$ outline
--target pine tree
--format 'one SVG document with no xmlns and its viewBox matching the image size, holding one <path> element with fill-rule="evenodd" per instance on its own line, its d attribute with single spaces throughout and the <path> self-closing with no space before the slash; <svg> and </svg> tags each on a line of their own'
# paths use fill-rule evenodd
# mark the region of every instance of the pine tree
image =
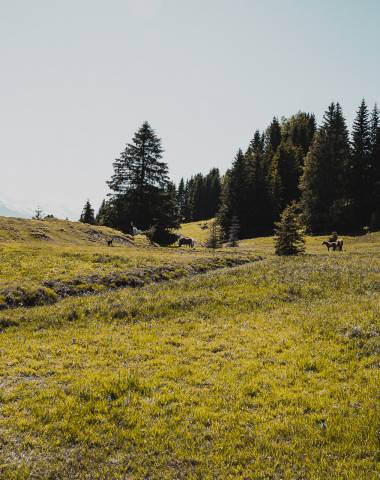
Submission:
<svg viewBox="0 0 380 480">
<path fill-rule="evenodd" d="M 193 221 L 201 220 L 206 218 L 205 207 L 205 199 L 206 195 L 205 180 L 204 176 L 200 172 L 194 176 L 193 181 L 192 197 L 191 198 L 192 211 L 191 215 Z"/>
<path fill-rule="evenodd" d="M 261 148 L 257 148 L 250 155 L 246 155 L 247 175 L 247 199 L 246 234 L 242 233 L 244 230 L 240 224 L 242 238 L 264 235 L 272 233 L 273 225 L 273 208 L 271 195 L 270 176 L 270 165 L 267 161 L 267 157 Z"/>
<path fill-rule="evenodd" d="M 248 173 L 247 164 L 243 153 L 240 148 L 236 156 L 231 169 L 227 171 L 222 193 L 221 206 L 218 216 L 218 220 L 225 238 L 228 238 L 228 234 L 234 217 L 237 217 L 241 228 L 241 233 L 244 238 L 249 233 L 248 216 L 249 207 L 248 200 Z"/>
<path fill-rule="evenodd" d="M 205 196 L 204 215 L 205 213 L 204 219 L 214 218 L 219 208 L 221 192 L 221 180 L 219 170 L 216 168 L 212 168 L 205 178 Z"/>
<path fill-rule="evenodd" d="M 361 231 L 364 225 L 369 225 L 371 213 L 371 183 L 372 177 L 371 160 L 371 129 L 368 109 L 363 99 L 360 105 L 353 125 L 351 154 L 349 158 L 347 174 L 347 196 L 350 203 L 351 230 L 356 231 Z"/>
<path fill-rule="evenodd" d="M 92 207 L 89 200 L 87 200 L 85 204 L 81 215 L 79 220 L 80 222 L 89 224 L 94 225 L 95 223 L 94 209 Z"/>
<path fill-rule="evenodd" d="M 349 228 L 346 217 L 347 202 L 345 195 L 345 175 L 348 159 L 350 153 L 347 127 L 339 104 L 332 103 L 325 113 L 322 126 L 317 133 L 305 161 L 304 172 L 301 181 L 302 196 L 301 201 L 303 207 L 305 221 L 310 231 L 314 233 L 326 233 L 334 230 L 345 231 Z"/>
<path fill-rule="evenodd" d="M 95 223 L 98 225 L 106 225 L 104 222 L 104 217 L 106 209 L 106 201 L 104 198 L 95 217 Z"/>
<path fill-rule="evenodd" d="M 266 152 L 272 154 L 272 155 L 276 152 L 277 148 L 280 144 L 282 139 L 281 126 L 277 118 L 274 117 L 266 132 L 266 144 L 265 148 Z"/>
<path fill-rule="evenodd" d="M 260 134 L 260 130 L 256 130 L 254 134 L 254 136 L 250 142 L 247 152 L 247 154 L 253 153 L 264 154 L 265 138 L 264 134 Z"/>
<path fill-rule="evenodd" d="M 190 221 L 194 218 L 192 218 L 192 213 L 193 209 L 192 202 L 193 194 L 194 180 L 195 179 L 191 178 L 190 179 L 186 181 L 185 187 L 185 191 L 184 212 L 184 220 L 186 221 Z"/>
<path fill-rule="evenodd" d="M 162 190 L 159 191 L 159 196 L 157 200 L 160 206 L 160 209 L 156 211 L 155 217 L 152 220 L 152 226 L 154 226 L 154 234 L 151 235 L 154 242 L 165 244 L 169 244 L 174 243 L 177 238 L 177 235 L 171 232 L 170 229 L 175 229 L 179 227 L 179 218 L 177 200 L 177 191 L 174 182 L 168 182 L 167 186 Z"/>
<path fill-rule="evenodd" d="M 371 185 L 371 207 L 370 205 L 371 214 L 370 227 L 372 231 L 380 230 L 380 120 L 377 105 L 374 106 L 371 117 L 371 168 L 372 172 L 371 176 L 372 180 Z"/>
<path fill-rule="evenodd" d="M 220 247 L 221 245 L 221 237 L 220 228 L 216 220 L 214 220 L 211 224 L 209 231 L 209 236 L 206 243 L 206 247 L 214 250 Z"/>
<path fill-rule="evenodd" d="M 148 122 L 144 122 L 120 156 L 114 163 L 114 173 L 108 184 L 113 193 L 111 197 L 111 203 L 116 210 L 114 216 L 120 229 L 124 231 L 130 231 L 131 221 L 141 230 L 145 230 L 157 223 L 157 236 L 163 235 L 163 230 L 169 230 L 178 226 L 178 215 L 167 216 L 169 190 L 170 190 L 167 164 L 161 161 L 163 152 L 161 142 Z M 166 217 L 166 223 L 162 220 Z M 173 204 L 170 199 L 169 205 Z"/>
<path fill-rule="evenodd" d="M 299 215 L 297 213 L 297 208 L 295 202 L 286 208 L 281 215 L 280 221 L 276 223 L 275 234 L 275 251 L 276 255 L 297 255 L 305 251 L 305 241 Z"/>
<path fill-rule="evenodd" d="M 290 144 L 283 141 L 278 148 L 272 160 L 271 177 L 273 208 L 276 220 L 280 213 L 293 201 L 299 199 L 300 195 L 299 184 L 303 152 L 300 147 L 297 148 Z"/>
<path fill-rule="evenodd" d="M 316 124 L 315 115 L 303 112 L 299 112 L 282 123 L 282 138 L 285 142 L 302 149 L 303 157 L 307 154 L 312 143 L 316 130 Z"/>
<path fill-rule="evenodd" d="M 238 246 L 239 232 L 239 224 L 238 219 L 237 217 L 233 217 L 229 232 L 228 241 L 228 246 L 231 247 L 236 247 Z"/>
<path fill-rule="evenodd" d="M 186 219 L 185 217 L 186 213 L 185 209 L 186 207 L 186 198 L 185 183 L 183 178 L 181 178 L 178 188 L 177 195 L 177 201 L 179 213 L 180 218 L 182 221 Z"/>
</svg>

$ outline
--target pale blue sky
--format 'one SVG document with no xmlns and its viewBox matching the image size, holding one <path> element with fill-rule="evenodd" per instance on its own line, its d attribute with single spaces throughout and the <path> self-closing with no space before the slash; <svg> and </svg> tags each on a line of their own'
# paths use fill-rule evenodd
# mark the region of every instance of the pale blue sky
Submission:
<svg viewBox="0 0 380 480">
<path fill-rule="evenodd" d="M 315 112 L 319 121 L 328 103 L 334 100 L 341 102 L 349 125 L 363 96 L 371 106 L 380 99 L 380 0 L 202 0 L 0 0 L 0 199 L 6 199 L 9 204 L 33 209 L 39 204 L 48 212 L 76 217 L 88 196 L 96 208 L 107 191 L 105 183 L 112 173 L 112 162 L 143 121 L 148 120 L 161 138 L 172 178 L 176 179 L 217 166 L 224 172 L 231 162 L 238 148 L 246 146 L 255 129 L 264 129 L 273 116 L 288 116 L 300 110 Z"/>
</svg>

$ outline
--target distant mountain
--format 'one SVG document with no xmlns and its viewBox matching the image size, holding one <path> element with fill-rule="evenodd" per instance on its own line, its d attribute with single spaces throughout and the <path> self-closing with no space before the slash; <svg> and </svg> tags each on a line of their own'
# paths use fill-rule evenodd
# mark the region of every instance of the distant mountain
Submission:
<svg viewBox="0 0 380 480">
<path fill-rule="evenodd" d="M 12 217 L 25 218 L 30 218 L 31 216 L 30 214 L 24 211 L 19 211 L 15 209 L 11 208 L 10 208 L 1 201 L 0 202 L 0 216 Z"/>
</svg>

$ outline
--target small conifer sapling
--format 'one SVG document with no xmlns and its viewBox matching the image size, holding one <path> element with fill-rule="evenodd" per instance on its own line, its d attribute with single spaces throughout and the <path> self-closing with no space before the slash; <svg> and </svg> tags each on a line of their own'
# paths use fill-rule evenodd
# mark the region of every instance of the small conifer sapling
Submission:
<svg viewBox="0 0 380 480">
<path fill-rule="evenodd" d="M 275 251 L 276 255 L 297 255 L 303 253 L 305 250 L 305 245 L 304 232 L 300 222 L 300 218 L 297 212 L 297 207 L 295 203 L 293 203 L 284 209 L 280 217 L 280 221 L 276 223 L 275 234 Z"/>
</svg>

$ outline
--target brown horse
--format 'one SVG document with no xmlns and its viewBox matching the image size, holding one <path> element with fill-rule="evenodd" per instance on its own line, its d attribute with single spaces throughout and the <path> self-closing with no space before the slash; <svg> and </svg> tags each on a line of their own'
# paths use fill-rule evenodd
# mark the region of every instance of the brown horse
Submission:
<svg viewBox="0 0 380 480">
<path fill-rule="evenodd" d="M 191 248 L 194 248 L 194 240 L 192 238 L 188 237 L 180 237 L 178 241 L 178 246 L 181 247 L 183 245 L 187 245 Z"/>
<path fill-rule="evenodd" d="M 343 240 L 341 239 L 339 239 L 335 241 L 326 241 L 322 242 L 322 245 L 325 245 L 329 251 L 331 247 L 333 250 L 334 251 L 339 250 L 337 251 L 342 251 L 343 249 Z"/>
</svg>

